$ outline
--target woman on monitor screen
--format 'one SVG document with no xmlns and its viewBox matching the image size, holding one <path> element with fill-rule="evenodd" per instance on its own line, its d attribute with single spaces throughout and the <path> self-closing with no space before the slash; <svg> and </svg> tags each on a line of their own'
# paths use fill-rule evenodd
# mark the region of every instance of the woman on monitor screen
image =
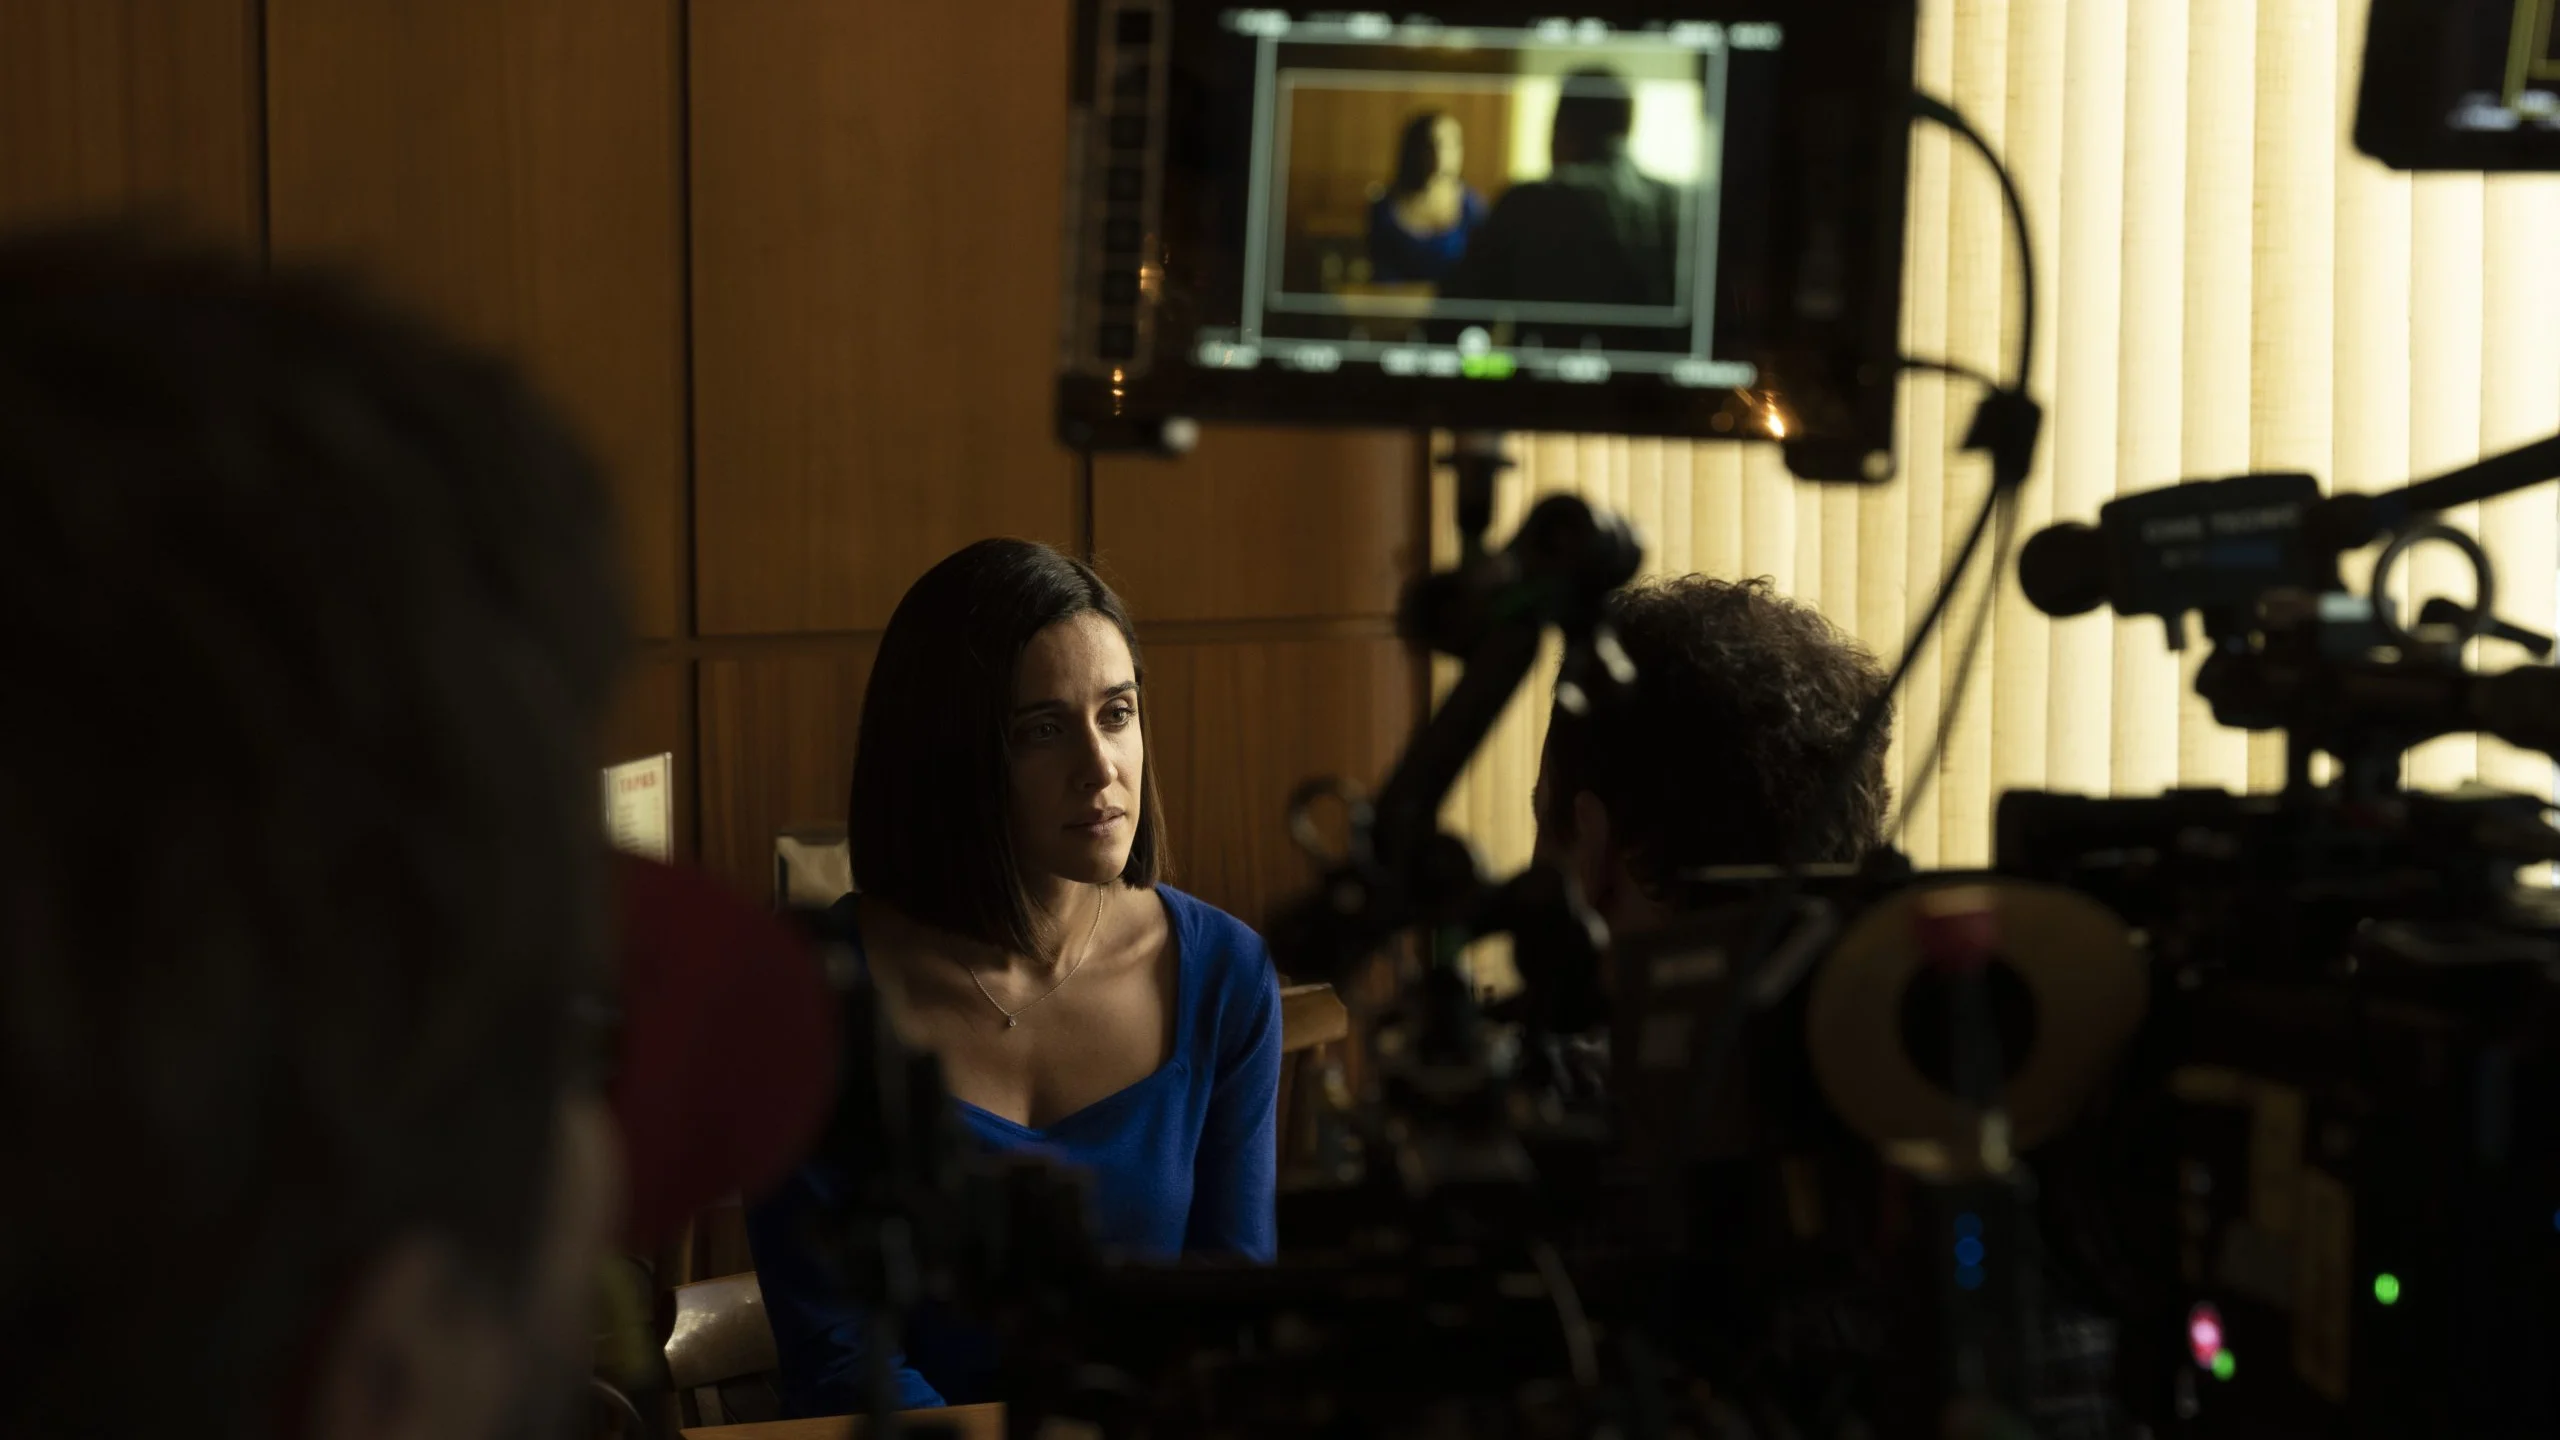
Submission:
<svg viewBox="0 0 2560 1440">
<path fill-rule="evenodd" d="M 1400 134 L 1395 178 L 1371 203 L 1368 247 L 1373 281 L 1381 283 L 1438 282 L 1465 253 L 1468 240 L 1487 213 L 1485 202 L 1463 179 L 1464 137 L 1460 123 L 1442 111 L 1426 111 L 1412 118 Z"/>
<path fill-rule="evenodd" d="M 851 785 L 849 836 L 856 889 L 827 912 L 827 928 L 862 961 L 904 1039 L 938 1054 L 965 1129 L 987 1149 L 1033 1151 L 1089 1171 L 1092 1215 L 1104 1244 L 1141 1260 L 1207 1252 L 1267 1261 L 1274 1251 L 1275 1120 L 1281 1041 L 1277 980 L 1261 940 L 1236 919 L 1163 883 L 1165 831 L 1146 745 L 1143 663 L 1123 604 L 1088 566 L 1029 541 L 985 540 L 951 555 L 914 584 L 891 617 L 867 685 Z M 834 1156 L 806 1167 L 748 1213 L 749 1236 L 778 1347 L 786 1414 L 848 1414 L 867 1401 L 863 1320 L 814 1253 L 812 1235 L 861 1157 Z M 930 1312 L 912 1322 L 894 1366 L 902 1409 L 995 1400 L 996 1356 L 989 1337 Z"/>
</svg>

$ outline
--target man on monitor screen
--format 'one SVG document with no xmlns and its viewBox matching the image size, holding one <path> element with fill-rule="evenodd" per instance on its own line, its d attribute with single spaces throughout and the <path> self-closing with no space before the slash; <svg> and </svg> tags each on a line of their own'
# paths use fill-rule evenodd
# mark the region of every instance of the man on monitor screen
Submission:
<svg viewBox="0 0 2560 1440">
<path fill-rule="evenodd" d="M 1626 82 L 1605 70 L 1583 70 L 1566 78 L 1556 109 L 1550 140 L 1550 176 L 1517 185 L 1504 194 L 1438 291 L 1446 298 L 1660 306 L 1675 305 L 1681 193 L 1675 186 L 1642 173 L 1628 150 L 1635 106 Z"/>
</svg>

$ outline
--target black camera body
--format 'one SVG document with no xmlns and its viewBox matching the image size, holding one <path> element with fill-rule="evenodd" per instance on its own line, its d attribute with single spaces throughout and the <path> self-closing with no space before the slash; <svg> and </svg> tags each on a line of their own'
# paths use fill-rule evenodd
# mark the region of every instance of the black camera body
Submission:
<svg viewBox="0 0 2560 1440">
<path fill-rule="evenodd" d="M 2013 793 L 1999 808 L 1999 869 L 2069 885 L 2102 901 L 2140 933 L 2151 972 L 2151 1017 L 2074 1135 L 2032 1161 L 2047 1188 L 2052 1258 L 2120 1321 L 2119 1393 L 2161 1435 L 2542 1435 L 2560 1423 L 2560 1383 L 2540 1360 L 2560 1339 L 2560 918 L 2547 891 L 2518 886 L 2516 870 L 2540 857 L 2541 803 L 2519 796 L 2411 797 L 2353 804 L 2328 795 L 2243 796 L 2185 791 L 2142 801 Z"/>
</svg>

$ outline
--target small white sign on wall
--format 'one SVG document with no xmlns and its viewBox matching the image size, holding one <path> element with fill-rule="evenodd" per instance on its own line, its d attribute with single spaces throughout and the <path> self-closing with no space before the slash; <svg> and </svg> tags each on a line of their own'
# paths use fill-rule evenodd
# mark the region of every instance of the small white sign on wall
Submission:
<svg viewBox="0 0 2560 1440">
<path fill-rule="evenodd" d="M 673 859 L 672 752 L 663 753 L 606 767 L 602 775 L 606 830 L 611 844 L 621 851 L 662 863 Z"/>
</svg>

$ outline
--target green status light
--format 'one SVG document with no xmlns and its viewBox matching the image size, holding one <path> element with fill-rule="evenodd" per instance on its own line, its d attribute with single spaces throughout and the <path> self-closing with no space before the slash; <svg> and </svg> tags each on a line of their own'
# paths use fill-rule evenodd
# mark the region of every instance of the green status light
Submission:
<svg viewBox="0 0 2560 1440">
<path fill-rule="evenodd" d="M 1508 379 L 1516 370 L 1516 358 L 1502 352 L 1464 355 L 1461 361 L 1462 374 L 1467 378 L 1494 379 Z"/>
<path fill-rule="evenodd" d="M 2230 1380 L 2236 1372 L 2236 1361 L 2232 1351 L 2225 1349 L 2216 1353 L 2211 1363 L 2211 1372 L 2217 1380 L 2226 1381 Z"/>
<path fill-rule="evenodd" d="M 2388 1307 L 2396 1304 L 2401 1297 L 2401 1283 L 2396 1275 L 2385 1272 L 2376 1276 L 2373 1287 L 2375 1299 L 2382 1305 Z"/>
</svg>

